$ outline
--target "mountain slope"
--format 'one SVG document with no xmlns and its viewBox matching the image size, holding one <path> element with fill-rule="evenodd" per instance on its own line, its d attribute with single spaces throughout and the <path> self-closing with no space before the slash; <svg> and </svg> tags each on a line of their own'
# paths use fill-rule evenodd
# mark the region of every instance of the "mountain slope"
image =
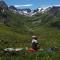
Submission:
<svg viewBox="0 0 60 60">
<path fill-rule="evenodd" d="M 0 2 L 0 7 L 7 9 L 8 9 L 8 5 L 2 0 Z"/>
<path fill-rule="evenodd" d="M 60 24 L 60 23 L 57 23 L 60 21 L 60 7 L 53 7 L 55 6 L 52 7 L 46 11 L 42 14 L 43 13 L 38 13 L 31 17 L 31 22 L 28 23 L 31 23 L 33 27 L 35 26 L 39 27 L 37 26 L 42 26 L 42 25 L 46 26 L 57 27 L 60 28 L 59 26 L 60 26 L 59 24 Z"/>
</svg>

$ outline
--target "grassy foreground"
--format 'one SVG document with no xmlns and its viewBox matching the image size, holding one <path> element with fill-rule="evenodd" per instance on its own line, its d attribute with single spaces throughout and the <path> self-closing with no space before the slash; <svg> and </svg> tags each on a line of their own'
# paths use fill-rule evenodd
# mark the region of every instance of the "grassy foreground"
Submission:
<svg viewBox="0 0 60 60">
<path fill-rule="evenodd" d="M 38 36 L 38 40 L 40 44 L 41 48 L 47 49 L 48 48 L 55 47 L 59 49 L 57 51 L 49 52 L 45 50 L 39 50 L 33 54 L 31 53 L 29 53 L 25 50 L 18 52 L 13 53 L 15 54 L 11 53 L 7 53 L 7 54 L 2 52 L 1 50 L 0 55 L 0 60 L 60 60 L 60 30 L 55 28 L 41 27 L 37 28 L 36 26 L 34 29 L 33 27 L 33 34 L 37 35 Z M 13 30 L 11 30 L 11 29 L 7 27 L 2 25 L 1 27 L 0 25 L 0 48 L 12 47 L 16 48 L 17 47 L 31 47 L 31 36 L 33 36 L 29 33 L 23 33 L 25 34 L 18 33 Z"/>
</svg>

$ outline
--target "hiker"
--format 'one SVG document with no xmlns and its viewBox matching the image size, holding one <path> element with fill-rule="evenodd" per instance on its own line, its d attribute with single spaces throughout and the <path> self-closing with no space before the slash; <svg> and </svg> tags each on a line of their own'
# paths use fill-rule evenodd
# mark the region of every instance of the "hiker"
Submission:
<svg viewBox="0 0 60 60">
<path fill-rule="evenodd" d="M 38 46 L 37 36 L 32 36 L 32 49 L 37 50 L 38 48 L 38 47 L 37 44 Z"/>
</svg>

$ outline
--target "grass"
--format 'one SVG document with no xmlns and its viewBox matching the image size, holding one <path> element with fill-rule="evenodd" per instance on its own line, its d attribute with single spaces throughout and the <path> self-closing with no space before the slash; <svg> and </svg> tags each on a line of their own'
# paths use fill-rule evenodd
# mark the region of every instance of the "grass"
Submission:
<svg viewBox="0 0 60 60">
<path fill-rule="evenodd" d="M 21 34 L 21 33 L 14 32 L 14 30 L 11 30 L 9 27 L 6 27 L 6 26 L 0 26 L 0 47 L 20 47 L 20 44 L 22 46 L 22 44 L 24 45 L 24 42 L 27 41 L 26 43 L 28 42 L 29 44 L 30 38 L 31 36 L 26 33 L 26 34 Z M 23 43 L 21 44 L 21 43 Z M 3 45 L 2 44 L 3 44 Z M 2 45 L 2 46 L 1 46 Z"/>
<path fill-rule="evenodd" d="M 42 27 L 33 28 L 33 34 L 37 35 L 38 36 L 38 40 L 41 46 L 41 47 L 45 49 L 45 48 L 56 47 L 58 48 L 59 50 L 51 53 L 46 51 L 47 50 L 40 51 L 39 49 L 35 54 L 29 53 L 25 50 L 20 52 L 15 53 L 14 55 L 6 54 L 2 53 L 4 54 L 1 56 L 0 55 L 0 60 L 60 60 L 60 48 L 59 49 L 60 46 L 60 30 L 55 28 L 51 28 L 45 27 L 42 26 Z M 5 26 L 0 26 L 0 40 L 2 40 L 4 42 L 2 46 L 0 41 L 0 47 L 4 48 L 7 47 L 16 47 L 14 48 L 19 47 L 27 47 L 25 46 L 30 47 L 31 47 L 31 43 L 30 45 L 31 41 L 31 35 L 27 33 L 28 34 L 23 34 L 12 31 L 10 31 L 12 30 Z M 36 57 L 37 54 L 37 59 Z M 17 43 L 18 42 L 20 43 Z"/>
<path fill-rule="evenodd" d="M 59 52 L 55 51 L 51 52 L 49 52 L 45 50 L 41 51 L 41 50 L 36 51 L 38 52 L 32 53 L 25 51 L 27 50 L 23 50 L 19 52 L 16 52 L 4 54 L 1 55 L 1 60 L 5 59 L 6 60 L 59 60 L 60 59 Z"/>
<path fill-rule="evenodd" d="M 59 37 L 60 36 L 60 30 L 55 28 L 41 27 L 39 29 L 37 28 L 34 32 L 36 32 L 37 35 L 39 35 L 39 41 L 44 44 L 44 47 L 46 45 L 47 47 L 53 47 L 56 46 L 56 47 L 59 47 L 60 45 L 59 43 L 60 43 L 60 38 Z M 37 31 L 37 32 L 36 31 Z"/>
</svg>

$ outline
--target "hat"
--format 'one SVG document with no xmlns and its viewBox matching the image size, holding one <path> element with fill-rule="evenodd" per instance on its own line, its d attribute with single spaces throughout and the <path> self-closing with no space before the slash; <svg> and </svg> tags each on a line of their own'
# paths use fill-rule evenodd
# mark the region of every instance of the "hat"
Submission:
<svg viewBox="0 0 60 60">
<path fill-rule="evenodd" d="M 36 36 L 32 36 L 32 38 L 38 37 Z"/>
</svg>

